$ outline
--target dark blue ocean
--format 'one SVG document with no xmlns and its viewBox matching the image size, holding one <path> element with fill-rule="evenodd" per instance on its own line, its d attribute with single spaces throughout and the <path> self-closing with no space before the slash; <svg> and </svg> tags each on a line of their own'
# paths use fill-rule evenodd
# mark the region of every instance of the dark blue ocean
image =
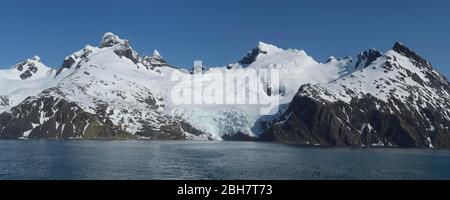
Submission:
<svg viewBox="0 0 450 200">
<path fill-rule="evenodd" d="M 143 180 L 164 179 L 263 179 L 293 179 L 298 180 L 321 179 L 351 179 L 450 179 L 450 150 L 412 149 L 377 149 L 305 147 L 272 143 L 242 142 L 205 142 L 183 141 L 70 141 L 36 140 L 0 140 L 0 179 L 70 179 L 81 180 L 102 179 L 110 180 L 120 179 Z"/>
</svg>

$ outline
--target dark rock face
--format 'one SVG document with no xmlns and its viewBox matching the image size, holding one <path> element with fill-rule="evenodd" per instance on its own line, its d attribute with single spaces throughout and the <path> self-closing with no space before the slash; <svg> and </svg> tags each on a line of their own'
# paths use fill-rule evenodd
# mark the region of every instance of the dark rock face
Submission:
<svg viewBox="0 0 450 200">
<path fill-rule="evenodd" d="M 109 117 L 111 113 L 108 112 L 109 103 L 99 103 L 95 109 L 95 113 L 90 113 L 85 111 L 75 103 L 71 102 L 64 98 L 64 94 L 60 92 L 57 88 L 52 88 L 46 90 L 36 97 L 30 97 L 16 107 L 12 108 L 10 112 L 5 112 L 0 115 L 0 138 L 17 139 L 23 137 L 33 139 L 68 139 L 72 138 L 89 139 L 132 139 L 138 137 L 146 137 L 150 139 L 186 140 L 186 133 L 192 134 L 198 136 L 206 133 L 196 129 L 189 124 L 179 119 L 170 116 L 162 115 L 157 120 L 161 126 L 156 126 L 157 124 L 146 121 L 141 121 L 144 125 L 140 131 L 133 135 L 120 125 L 116 125 L 111 121 Z M 155 98 L 150 96 L 143 101 L 148 103 L 151 109 L 157 109 L 158 106 Z"/>
<path fill-rule="evenodd" d="M 31 77 L 32 77 L 32 75 L 38 71 L 38 69 L 35 63 L 28 61 L 27 61 L 15 65 L 14 68 L 19 71 L 24 73 L 22 73 L 20 74 L 20 78 L 23 80 L 27 79 Z"/>
<path fill-rule="evenodd" d="M 68 57 L 64 60 L 62 65 L 61 66 L 58 70 L 56 75 L 60 74 L 63 69 L 68 69 L 76 63 L 74 62 L 76 62 L 74 58 L 70 56 L 71 57 Z"/>
<path fill-rule="evenodd" d="M 139 131 L 141 132 L 136 133 L 138 136 L 145 137 L 156 140 L 156 139 L 169 140 L 184 140 L 186 139 L 181 126 L 179 122 L 168 119 L 159 119 L 162 120 L 166 120 L 164 125 L 158 128 L 154 127 L 150 124 L 144 121 L 143 120 L 144 127 Z"/>
<path fill-rule="evenodd" d="M 9 105 L 9 101 L 10 101 L 8 96 L 0 96 L 0 106 L 8 106 Z"/>
<path fill-rule="evenodd" d="M 353 81 L 340 80 L 324 85 L 305 85 L 301 87 L 298 93 L 289 105 L 288 109 L 273 121 L 271 127 L 261 136 L 260 140 L 277 142 L 316 145 L 349 146 L 378 146 L 391 147 L 450 148 L 450 104 L 449 97 L 450 85 L 446 78 L 435 71 L 429 63 L 412 51 L 400 44 L 396 44 L 393 49 L 401 55 L 406 57 L 414 65 L 405 67 L 396 60 L 401 59 L 393 55 L 385 55 L 386 62 L 379 66 L 370 67 L 379 78 L 374 83 L 365 82 L 367 73 L 362 73 L 358 76 L 356 71 L 351 76 L 344 79 L 357 79 Z M 365 89 L 372 84 L 376 85 L 375 92 L 370 93 Z M 361 88 L 356 90 L 347 88 L 359 83 L 364 84 Z M 372 93 L 380 95 L 389 94 L 386 99 L 374 97 Z M 351 97 L 350 102 L 339 99 L 341 96 Z M 335 92 L 336 88 L 341 88 L 346 94 Z M 395 84 L 394 88 L 390 87 Z"/>
<path fill-rule="evenodd" d="M 121 44 L 120 47 L 116 48 L 114 52 L 119 56 L 121 57 L 125 57 L 129 59 L 135 63 L 135 64 L 139 62 L 140 61 L 140 57 L 138 55 L 129 45 L 125 44 Z"/>
<path fill-rule="evenodd" d="M 396 42 L 393 48 L 393 50 L 411 59 L 412 60 L 416 61 L 418 66 L 422 66 L 430 69 L 432 68 L 431 64 L 426 61 L 425 59 L 418 55 L 418 54 L 407 47 L 399 42 Z"/>
<path fill-rule="evenodd" d="M 28 70 L 29 70 L 34 73 L 35 73 L 39 70 L 38 69 L 34 63 L 30 63 L 29 66 Z"/>
<path fill-rule="evenodd" d="M 32 72 L 31 74 L 30 70 L 28 70 L 26 71 L 20 75 L 20 77 L 22 80 L 30 78 L 32 76 Z"/>
<path fill-rule="evenodd" d="M 0 132 L 0 137 L 5 138 L 10 138 L 15 139 L 23 137 L 23 133 L 28 133 L 28 138 L 39 139 L 47 139 L 51 138 L 60 139 L 75 138 L 98 139 L 121 138 L 127 138 L 132 137 L 130 134 L 113 125 L 111 121 L 108 120 L 84 111 L 77 105 L 68 101 L 63 98 L 59 98 L 49 95 L 41 95 L 38 97 L 30 97 L 18 106 L 13 108 L 10 112 L 5 112 L 0 115 L 0 126 L 4 127 Z"/>
<path fill-rule="evenodd" d="M 382 56 L 381 52 L 375 49 L 371 49 L 369 50 L 364 52 L 358 55 L 358 60 L 355 66 L 355 68 L 359 67 L 364 68 L 370 65 L 378 58 Z M 365 62 L 364 66 L 359 66 L 364 62 Z"/>
<path fill-rule="evenodd" d="M 262 50 L 258 46 L 251 50 L 253 51 L 248 52 L 246 56 L 242 59 L 239 62 L 239 63 L 244 65 L 248 65 L 256 61 L 256 58 L 261 54 L 267 54 L 267 52 Z"/>
<path fill-rule="evenodd" d="M 24 62 L 22 63 L 21 63 L 15 66 L 15 68 L 19 71 L 23 71 L 24 67 L 24 66 L 28 63 Z"/>
<path fill-rule="evenodd" d="M 279 122 L 274 122 L 274 125 L 260 138 L 263 140 L 275 139 L 280 142 L 286 143 L 331 145 L 336 146 L 355 146 L 359 144 L 359 137 L 356 130 L 341 121 L 339 110 L 328 107 L 319 102 L 317 102 L 312 99 L 296 96 L 290 105 L 285 114 L 281 116 Z"/>
<path fill-rule="evenodd" d="M 141 137 L 146 137 L 150 139 L 176 140 L 183 140 L 187 139 L 185 133 L 186 132 L 198 136 L 203 135 L 207 135 L 207 134 L 193 127 L 189 124 L 184 121 L 166 116 L 167 117 L 162 117 L 157 120 L 165 124 L 158 128 L 149 123 L 145 121 L 141 121 L 144 125 L 140 131 L 135 134 Z"/>
<path fill-rule="evenodd" d="M 247 65 L 253 63 L 256 59 L 260 52 L 261 51 L 257 48 L 254 49 L 250 52 L 242 59 L 238 62 L 241 64 Z"/>
<path fill-rule="evenodd" d="M 143 64 L 151 69 L 157 68 L 159 67 L 170 66 L 165 59 L 164 59 L 160 56 L 156 56 L 154 55 L 150 57 L 147 56 L 143 58 Z"/>
<path fill-rule="evenodd" d="M 190 124 L 182 120 L 180 120 L 180 125 L 183 130 L 192 134 L 196 136 L 204 135 L 208 135 L 208 134 L 202 131 L 195 128 Z M 211 138 L 208 139 L 212 140 Z"/>
<path fill-rule="evenodd" d="M 441 128 L 450 126 L 450 121 L 442 121 L 441 112 L 433 108 L 427 108 L 418 113 L 408 108 L 408 104 L 400 104 L 394 100 L 387 104 L 373 97 L 369 96 L 356 100 L 349 104 L 343 102 L 329 103 L 322 102 L 309 97 L 297 95 L 293 100 L 288 109 L 261 138 L 261 140 L 268 141 L 277 141 L 285 143 L 291 143 L 315 145 L 350 146 L 375 146 L 398 147 L 430 147 L 430 143 L 433 147 L 450 148 L 450 133 L 448 129 Z M 400 105 L 400 110 L 393 113 L 387 111 L 396 106 Z M 429 129 L 430 124 L 437 128 L 434 130 Z M 426 133 L 433 135 L 429 138 Z M 381 104 L 381 109 L 376 107 Z"/>
</svg>

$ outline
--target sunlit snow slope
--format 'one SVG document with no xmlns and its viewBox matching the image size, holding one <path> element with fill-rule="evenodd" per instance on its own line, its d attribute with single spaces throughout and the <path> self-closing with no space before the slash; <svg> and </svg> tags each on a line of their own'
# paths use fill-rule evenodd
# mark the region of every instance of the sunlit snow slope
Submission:
<svg viewBox="0 0 450 200">
<path fill-rule="evenodd" d="M 54 77 L 56 71 L 42 63 L 40 58 L 38 56 L 34 56 L 33 58 L 17 64 L 9 69 L 0 69 L 0 113 L 9 110 L 13 106 L 17 105 L 29 96 L 33 96 L 38 94 L 50 86 L 49 84 Z"/>
</svg>

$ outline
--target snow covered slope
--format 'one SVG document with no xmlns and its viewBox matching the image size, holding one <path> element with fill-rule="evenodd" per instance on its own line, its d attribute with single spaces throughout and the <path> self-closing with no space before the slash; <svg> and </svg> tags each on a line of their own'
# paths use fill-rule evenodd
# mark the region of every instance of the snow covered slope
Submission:
<svg viewBox="0 0 450 200">
<path fill-rule="evenodd" d="M 269 44 L 259 42 L 259 44 L 244 57 L 241 61 L 229 65 L 225 67 L 216 67 L 210 68 L 204 71 L 204 76 L 210 76 L 213 80 L 216 74 L 228 74 L 242 80 L 246 77 L 248 71 L 269 70 L 277 70 L 279 74 L 280 85 L 278 89 L 271 87 L 271 84 L 267 78 L 262 78 L 257 81 L 258 87 L 261 91 L 250 94 L 243 93 L 227 88 L 226 92 L 226 96 L 234 95 L 238 98 L 248 98 L 248 96 L 257 96 L 261 94 L 265 95 L 264 98 L 270 101 L 276 98 L 277 102 L 273 110 L 283 109 L 285 104 L 289 103 L 297 92 L 300 86 L 307 83 L 313 84 L 326 83 L 330 82 L 342 76 L 347 73 L 347 66 L 354 65 L 352 59 L 348 57 L 344 59 L 334 59 L 326 63 L 321 63 L 316 61 L 302 50 L 290 49 L 285 50 Z M 247 134 L 247 136 L 258 137 L 265 129 L 266 124 L 271 120 L 271 116 L 261 116 L 259 107 L 246 105 L 232 105 L 196 106 L 177 106 L 175 114 L 184 119 L 195 127 L 201 130 L 215 135 L 219 138 L 224 137 L 230 139 L 237 139 L 232 136 L 238 132 L 239 139 L 245 139 Z M 246 82 L 239 82 L 235 83 L 233 79 L 225 79 L 225 85 L 231 85 L 236 84 L 236 88 L 246 88 Z M 208 85 L 207 81 L 204 81 L 203 85 Z"/>
<path fill-rule="evenodd" d="M 345 145 L 420 147 L 450 147 L 450 86 L 446 78 L 438 73 L 430 64 L 416 53 L 400 43 L 396 43 L 393 48 L 383 55 L 375 50 L 366 51 L 362 54 L 354 72 L 330 83 L 314 85 L 309 84 L 302 86 L 287 110 L 277 121 L 265 137 L 274 137 L 281 141 L 306 144 Z"/>
<path fill-rule="evenodd" d="M 337 79 L 338 78 L 347 73 L 348 66 L 354 65 L 352 59 L 348 57 L 341 59 L 330 58 L 327 63 L 321 63 L 315 60 L 307 54 L 304 50 L 290 49 L 284 50 L 272 45 L 261 42 L 253 50 L 249 52 L 247 56 L 237 63 L 229 65 L 228 68 L 234 69 L 238 68 L 255 69 L 276 69 L 280 70 L 280 86 L 286 88 L 285 96 L 281 102 L 289 102 L 298 90 L 301 85 L 308 83 L 312 84 L 327 83 Z"/>
<path fill-rule="evenodd" d="M 36 97 L 28 99 L 17 106 L 22 109 L 12 109 L 8 116 L 3 116 L 6 127 L 8 137 L 48 138 L 73 137 L 87 138 L 106 137 L 139 137 L 163 139 L 210 139 L 209 135 L 196 130 L 182 120 L 168 115 L 163 112 L 165 106 L 164 97 L 168 92 L 170 85 L 169 81 L 171 72 L 177 69 L 167 66 L 160 55 L 156 53 L 150 57 L 142 57 L 132 49 L 128 42 L 111 33 L 106 33 L 99 47 L 87 46 L 83 49 L 65 58 L 64 62 L 54 77 L 51 86 Z M 67 112 L 77 111 L 70 121 L 65 117 L 57 117 L 62 111 Z M 10 125 L 19 123 L 10 123 L 17 120 L 29 122 L 19 126 Z M 26 132 L 20 127 L 29 127 Z"/>
<path fill-rule="evenodd" d="M 13 105 L 14 107 L 24 100 L 29 96 L 37 95 L 45 89 L 49 87 L 49 84 L 54 76 L 56 71 L 42 63 L 40 58 L 38 56 L 34 56 L 33 58 L 17 64 L 9 69 L 0 69 L 0 113 L 10 109 Z"/>
</svg>

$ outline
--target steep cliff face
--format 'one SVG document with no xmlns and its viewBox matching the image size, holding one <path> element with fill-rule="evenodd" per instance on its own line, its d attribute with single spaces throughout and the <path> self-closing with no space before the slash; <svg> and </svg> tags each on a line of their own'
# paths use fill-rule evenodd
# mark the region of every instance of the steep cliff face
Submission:
<svg viewBox="0 0 450 200">
<path fill-rule="evenodd" d="M 275 140 L 288 143 L 347 146 L 375 146 L 398 147 L 450 147 L 450 87 L 446 78 L 433 69 L 430 63 L 402 44 L 396 43 L 393 49 L 371 61 L 369 65 L 364 64 L 352 73 L 328 84 L 308 85 L 302 86 L 297 94 L 289 105 L 288 109 L 275 120 L 272 126 L 260 139 L 265 140 Z"/>
</svg>

